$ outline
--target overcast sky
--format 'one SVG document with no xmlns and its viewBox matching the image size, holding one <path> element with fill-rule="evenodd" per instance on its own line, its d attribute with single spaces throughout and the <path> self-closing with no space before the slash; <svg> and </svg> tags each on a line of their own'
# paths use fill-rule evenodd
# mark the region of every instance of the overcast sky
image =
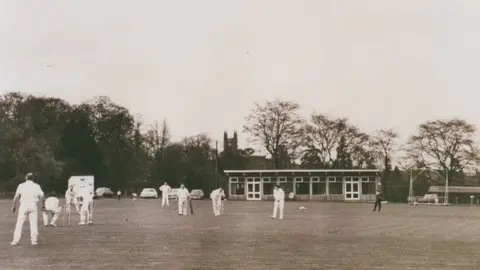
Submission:
<svg viewBox="0 0 480 270">
<path fill-rule="evenodd" d="M 50 0 L 0 0 L 0 92 L 18 91 L 62 97 L 72 103 L 79 103 L 94 96 L 105 95 L 131 110 L 132 114 L 141 114 L 147 123 L 167 118 L 175 139 L 205 131 L 215 139 L 222 139 L 223 131 L 241 130 L 246 116 L 255 101 L 260 102 L 276 98 L 294 100 L 301 104 L 305 115 L 314 111 L 347 118 L 369 133 L 379 128 L 396 128 L 404 139 L 420 123 L 428 119 L 458 117 L 465 118 L 475 124 L 480 124 L 480 111 L 477 105 L 480 86 L 480 1 L 410 0 L 344 1 L 302 0 L 137 0 L 84 0 L 80 1 Z M 240 134 L 242 145 L 246 137 Z"/>
</svg>

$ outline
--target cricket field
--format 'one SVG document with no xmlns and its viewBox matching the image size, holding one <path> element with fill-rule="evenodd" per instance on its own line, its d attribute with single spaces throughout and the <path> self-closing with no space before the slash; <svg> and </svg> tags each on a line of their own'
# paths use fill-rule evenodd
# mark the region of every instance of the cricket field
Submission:
<svg viewBox="0 0 480 270">
<path fill-rule="evenodd" d="M 480 207 L 434 206 L 412 206 L 397 204 L 384 204 L 381 212 L 372 212 L 373 205 L 360 203 L 286 202 L 284 220 L 270 220 L 273 202 L 226 202 L 224 216 L 214 217 L 210 201 L 194 201 L 195 215 L 182 217 L 177 215 L 175 202 L 173 200 L 169 208 L 161 208 L 159 200 L 133 200 L 125 198 L 120 201 L 113 199 L 95 200 L 94 205 L 94 225 L 77 227 L 78 215 L 73 215 L 71 226 L 63 226 L 63 218 L 59 218 L 57 228 L 45 228 L 39 214 L 39 246 L 31 246 L 29 240 L 29 224 L 25 223 L 20 246 L 10 246 L 16 216 L 10 212 L 11 201 L 5 200 L 0 201 L 0 246 L 0 269 L 196 269 L 300 269 L 463 269 L 480 269 L 480 261 L 478 253 L 480 249 Z M 301 205 L 305 205 L 306 210 L 296 210 Z"/>
</svg>

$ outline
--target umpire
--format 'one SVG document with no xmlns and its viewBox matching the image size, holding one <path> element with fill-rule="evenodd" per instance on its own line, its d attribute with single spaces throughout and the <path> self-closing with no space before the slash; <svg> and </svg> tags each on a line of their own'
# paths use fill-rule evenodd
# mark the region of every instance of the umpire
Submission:
<svg viewBox="0 0 480 270">
<path fill-rule="evenodd" d="M 378 205 L 378 209 L 379 213 L 381 210 L 381 206 L 382 196 L 380 192 L 376 192 L 376 200 L 375 202 L 373 211 L 376 211 Z"/>
</svg>

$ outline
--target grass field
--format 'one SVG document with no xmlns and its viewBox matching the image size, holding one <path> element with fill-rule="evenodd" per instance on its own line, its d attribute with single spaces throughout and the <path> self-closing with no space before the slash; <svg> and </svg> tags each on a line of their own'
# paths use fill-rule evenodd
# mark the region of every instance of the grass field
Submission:
<svg viewBox="0 0 480 270">
<path fill-rule="evenodd" d="M 0 269 L 248 269 L 463 269 L 480 269 L 480 259 L 476 252 L 480 250 L 480 208 L 394 205 L 385 205 L 382 212 L 372 212 L 372 204 L 324 203 L 306 203 L 307 210 L 298 211 L 299 202 L 286 202 L 285 220 L 270 220 L 272 202 L 227 202 L 224 216 L 214 218 L 209 201 L 194 201 L 195 216 L 178 217 L 172 204 L 168 209 L 160 209 L 160 200 L 136 200 L 124 199 L 120 201 L 112 200 L 95 200 L 94 225 L 82 227 L 77 226 L 50 228 L 40 227 L 39 246 L 31 246 L 29 242 L 29 226 L 26 222 L 20 246 L 10 246 L 16 216 L 10 213 L 10 201 L 0 200 L 0 243 L 2 251 L 0 255 Z M 76 215 L 72 223 L 76 224 L 79 219 Z"/>
</svg>

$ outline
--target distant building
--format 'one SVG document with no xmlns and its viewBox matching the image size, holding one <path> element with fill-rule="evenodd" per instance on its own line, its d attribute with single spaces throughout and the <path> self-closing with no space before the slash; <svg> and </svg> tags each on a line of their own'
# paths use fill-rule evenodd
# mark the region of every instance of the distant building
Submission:
<svg viewBox="0 0 480 270">
<path fill-rule="evenodd" d="M 269 169 L 273 168 L 271 160 L 267 159 L 265 155 L 252 155 L 250 156 L 246 156 L 246 168 L 244 169 L 251 170 L 262 170 Z M 233 137 L 229 138 L 227 133 L 225 130 L 224 134 L 223 153 L 230 153 L 235 155 L 239 153 L 238 144 L 238 136 L 235 130 L 233 134 Z"/>
<path fill-rule="evenodd" d="M 229 138 L 227 133 L 225 130 L 224 134 L 223 151 L 225 153 L 237 154 L 238 152 L 238 139 L 237 132 L 235 131 L 232 138 Z"/>
<path fill-rule="evenodd" d="M 286 193 L 293 192 L 296 200 L 344 201 L 359 202 L 374 201 L 376 196 L 376 192 L 381 190 L 381 172 L 378 170 L 224 170 L 227 186 L 229 200 L 273 200 L 273 194 L 274 186 L 278 184 Z"/>
</svg>

